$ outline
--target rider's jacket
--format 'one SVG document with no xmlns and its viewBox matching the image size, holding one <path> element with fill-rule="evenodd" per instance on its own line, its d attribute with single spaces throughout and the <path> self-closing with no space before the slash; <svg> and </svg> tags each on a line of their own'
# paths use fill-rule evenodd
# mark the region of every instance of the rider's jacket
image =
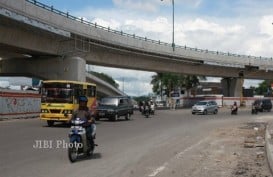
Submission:
<svg viewBox="0 0 273 177">
<path fill-rule="evenodd" d="M 86 107 L 87 108 L 78 109 L 78 110 L 74 112 L 72 119 L 80 118 L 80 119 L 85 121 L 86 122 L 85 126 L 90 126 L 90 125 L 95 122 L 93 122 L 95 120 L 92 120 L 91 124 L 90 122 L 87 121 L 91 119 L 92 119 L 92 115 L 88 108 Z"/>
</svg>

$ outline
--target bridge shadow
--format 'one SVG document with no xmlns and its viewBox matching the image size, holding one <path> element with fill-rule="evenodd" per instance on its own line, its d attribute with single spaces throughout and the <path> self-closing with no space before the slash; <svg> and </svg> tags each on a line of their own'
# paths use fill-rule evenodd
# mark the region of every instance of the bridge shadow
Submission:
<svg viewBox="0 0 273 177">
<path fill-rule="evenodd" d="M 71 125 L 67 123 L 53 123 L 55 124 L 51 126 L 45 125 L 43 125 L 43 127 L 50 128 L 70 128 Z"/>
<path fill-rule="evenodd" d="M 71 124 L 67 123 L 56 122 L 53 126 L 43 125 L 43 127 L 50 128 L 70 128 L 71 126 Z M 102 124 L 101 123 L 100 124 L 97 120 L 96 123 L 96 125 Z"/>
<path fill-rule="evenodd" d="M 114 122 L 112 123 L 117 122 L 122 122 L 133 121 L 133 118 L 128 119 L 130 120 L 123 119 L 119 119 L 115 121 L 111 120 L 110 120 L 107 118 L 100 118 L 100 120 L 97 120 L 96 123 L 97 125 L 97 122 Z"/>
<path fill-rule="evenodd" d="M 102 158 L 102 154 L 100 153 L 94 153 L 90 156 L 83 155 L 79 157 L 78 158 L 76 162 L 84 161 L 91 160 L 101 159 Z"/>
</svg>

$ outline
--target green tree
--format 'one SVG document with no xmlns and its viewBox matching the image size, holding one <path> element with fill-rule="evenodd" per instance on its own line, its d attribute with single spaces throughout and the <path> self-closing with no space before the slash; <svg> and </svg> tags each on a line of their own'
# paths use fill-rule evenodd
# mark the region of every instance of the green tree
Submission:
<svg viewBox="0 0 273 177">
<path fill-rule="evenodd" d="M 175 89 L 178 88 L 184 88 L 187 90 L 188 90 L 195 87 L 199 84 L 199 80 L 201 79 L 205 80 L 205 77 L 200 77 L 191 75 L 187 75 L 172 73 L 157 73 L 157 74 L 152 76 L 151 84 L 153 85 L 153 92 L 159 95 L 160 94 L 161 94 L 163 90 L 167 91 L 167 96 L 170 96 L 170 92 Z"/>
<path fill-rule="evenodd" d="M 255 94 L 260 95 L 271 96 L 272 92 L 272 89 L 270 84 L 268 84 L 272 82 L 268 81 L 263 81 L 263 82 L 259 84 L 257 88 L 255 90 Z"/>
<path fill-rule="evenodd" d="M 138 103 L 141 101 L 145 101 L 150 100 L 150 97 L 148 96 L 136 96 L 138 97 L 133 97 L 134 100 Z"/>
</svg>

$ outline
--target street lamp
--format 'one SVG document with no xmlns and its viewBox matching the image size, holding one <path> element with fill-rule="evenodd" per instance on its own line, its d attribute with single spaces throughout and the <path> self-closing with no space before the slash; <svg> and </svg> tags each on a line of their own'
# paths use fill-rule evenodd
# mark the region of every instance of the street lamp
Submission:
<svg viewBox="0 0 273 177">
<path fill-rule="evenodd" d="M 175 48 L 174 37 L 174 0 L 172 0 L 172 18 L 173 16 L 172 21 L 173 26 L 172 31 L 172 44 L 173 52 Z M 160 0 L 162 1 L 164 0 Z"/>
</svg>

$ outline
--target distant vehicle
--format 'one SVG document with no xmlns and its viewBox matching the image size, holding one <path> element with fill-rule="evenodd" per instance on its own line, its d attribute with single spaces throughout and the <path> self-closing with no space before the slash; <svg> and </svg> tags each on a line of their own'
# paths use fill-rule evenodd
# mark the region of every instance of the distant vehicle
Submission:
<svg viewBox="0 0 273 177">
<path fill-rule="evenodd" d="M 258 109 L 257 104 L 256 106 L 254 102 L 252 105 L 251 115 L 252 114 L 258 114 Z"/>
<path fill-rule="evenodd" d="M 218 106 L 216 102 L 214 101 L 199 101 L 201 102 L 197 102 L 193 107 L 192 105 L 192 114 L 200 113 L 205 115 L 209 113 L 217 114 L 218 112 Z"/>
<path fill-rule="evenodd" d="M 155 113 L 155 103 L 151 101 L 150 104 L 151 114 L 154 115 Z"/>
<path fill-rule="evenodd" d="M 272 107 L 272 103 L 270 99 L 258 99 L 254 101 L 253 106 L 255 107 L 254 109 L 258 111 L 262 112 L 266 110 L 267 111 L 271 111 Z"/>
<path fill-rule="evenodd" d="M 147 118 L 149 118 L 151 113 L 151 109 L 149 104 L 148 103 L 144 104 L 144 106 L 143 115 Z"/>
<path fill-rule="evenodd" d="M 98 120 L 101 118 L 107 118 L 110 120 L 114 121 L 118 120 L 119 117 L 124 116 L 126 120 L 129 120 L 131 115 L 133 114 L 133 110 L 134 108 L 130 97 L 126 96 L 119 96 L 115 97 L 108 97 L 102 98 L 97 108 L 97 110 L 96 119 Z"/>
<path fill-rule="evenodd" d="M 238 113 L 238 107 L 236 102 L 234 102 L 234 103 L 231 107 L 231 115 L 237 115 Z"/>
<path fill-rule="evenodd" d="M 166 106 L 166 102 L 164 101 L 156 101 L 155 103 L 156 107 L 162 107 Z"/>
</svg>

